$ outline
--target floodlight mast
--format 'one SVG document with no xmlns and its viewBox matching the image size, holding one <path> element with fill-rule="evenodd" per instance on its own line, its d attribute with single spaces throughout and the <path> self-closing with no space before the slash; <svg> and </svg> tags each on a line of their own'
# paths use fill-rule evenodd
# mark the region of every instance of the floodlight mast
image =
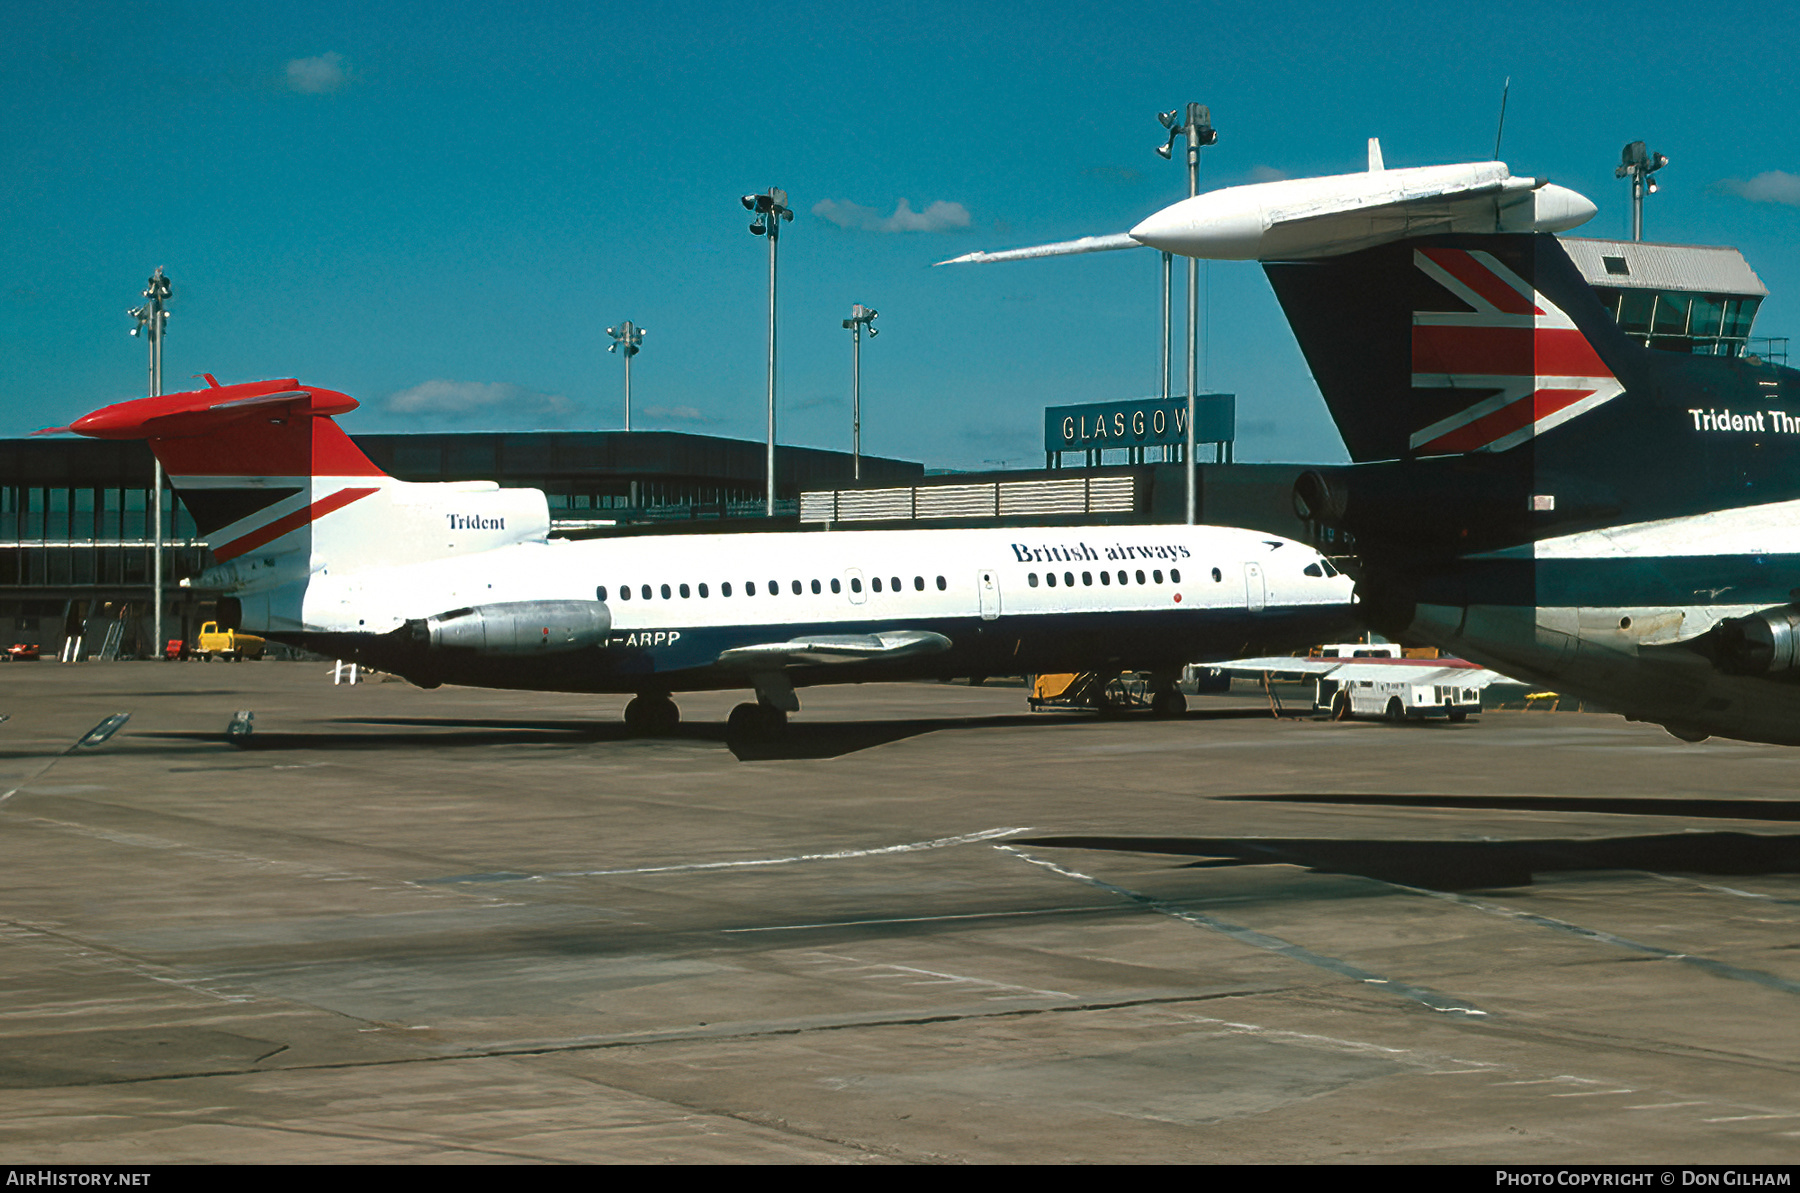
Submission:
<svg viewBox="0 0 1800 1193">
<path fill-rule="evenodd" d="M 776 444 L 777 280 L 777 247 L 781 221 L 793 221 L 786 190 L 772 186 L 766 193 L 742 196 L 743 207 L 757 216 L 748 227 L 752 234 L 766 236 L 769 246 L 768 345 L 767 353 L 768 389 L 766 468 L 766 516 L 774 517 L 776 505 L 775 448 Z"/>
<path fill-rule="evenodd" d="M 133 336 L 144 334 L 149 341 L 149 397 L 160 397 L 162 392 L 162 340 L 168 317 L 166 305 L 172 294 L 172 284 L 160 265 L 149 279 L 142 295 L 148 301 L 126 312 L 138 322 L 128 333 Z M 162 498 L 164 475 L 160 459 L 154 459 L 151 516 L 153 523 L 153 575 L 152 658 L 161 658 L 163 654 L 163 563 Z"/>
<path fill-rule="evenodd" d="M 631 431 L 631 411 L 630 392 L 631 358 L 639 352 L 646 329 L 638 327 L 628 320 L 616 328 L 608 327 L 606 332 L 614 341 L 608 348 L 609 353 L 620 351 L 624 360 L 624 431 Z"/>
<path fill-rule="evenodd" d="M 1615 178 L 1631 177 L 1632 187 L 1632 208 L 1633 214 L 1632 237 L 1635 243 L 1643 240 L 1643 204 L 1646 193 L 1654 194 L 1659 188 L 1653 174 L 1668 164 L 1668 159 L 1665 155 L 1648 151 L 1645 141 L 1635 141 L 1625 145 L 1621 153 L 1621 161 L 1615 170 Z"/>
<path fill-rule="evenodd" d="M 1193 526 L 1197 519 L 1197 485 L 1195 419 L 1198 378 L 1199 315 L 1198 308 L 1198 258 L 1189 257 L 1187 263 L 1188 336 L 1187 343 L 1187 430 L 1185 446 L 1186 486 L 1186 523 Z M 1200 148 L 1217 143 L 1217 133 L 1210 121 L 1209 108 L 1191 101 L 1184 111 L 1175 109 L 1159 114 L 1159 121 L 1169 132 L 1168 143 L 1157 148 L 1157 154 L 1172 161 L 1172 149 L 1177 136 L 1186 135 L 1189 197 L 1196 196 Z M 1165 303 L 1169 287 L 1165 284 Z M 1165 349 L 1164 358 L 1166 369 L 1167 353 Z"/>
<path fill-rule="evenodd" d="M 842 326 L 852 331 L 853 343 L 853 479 L 861 479 L 860 462 L 860 340 L 862 331 L 865 327 L 871 339 L 879 334 L 873 323 L 879 312 L 860 304 L 854 304 L 851 317 L 842 321 Z"/>
</svg>

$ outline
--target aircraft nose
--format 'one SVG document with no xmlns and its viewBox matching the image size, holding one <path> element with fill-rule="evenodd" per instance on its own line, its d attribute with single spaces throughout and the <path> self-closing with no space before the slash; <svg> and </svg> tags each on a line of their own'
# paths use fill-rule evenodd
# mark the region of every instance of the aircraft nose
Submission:
<svg viewBox="0 0 1800 1193">
<path fill-rule="evenodd" d="M 1141 244 L 1179 255 L 1208 259 L 1235 260 L 1255 259 L 1265 227 L 1260 206 L 1230 194 L 1229 190 L 1195 196 L 1158 211 L 1131 229 L 1129 235 Z"/>
</svg>

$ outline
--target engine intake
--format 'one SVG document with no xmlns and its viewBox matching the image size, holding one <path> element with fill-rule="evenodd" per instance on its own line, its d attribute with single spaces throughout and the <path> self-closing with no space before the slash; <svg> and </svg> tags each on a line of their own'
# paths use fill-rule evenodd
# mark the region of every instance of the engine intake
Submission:
<svg viewBox="0 0 1800 1193">
<path fill-rule="evenodd" d="M 414 639 L 434 649 L 470 652 L 487 655 L 519 655 L 567 652 L 605 644 L 611 628 L 610 610 L 603 602 L 568 600 L 499 603 L 455 610 L 411 623 Z"/>
<path fill-rule="evenodd" d="M 1722 670 L 1738 674 L 1774 674 L 1800 669 L 1800 607 L 1790 604 L 1723 621 L 1716 626 L 1718 662 Z"/>
</svg>

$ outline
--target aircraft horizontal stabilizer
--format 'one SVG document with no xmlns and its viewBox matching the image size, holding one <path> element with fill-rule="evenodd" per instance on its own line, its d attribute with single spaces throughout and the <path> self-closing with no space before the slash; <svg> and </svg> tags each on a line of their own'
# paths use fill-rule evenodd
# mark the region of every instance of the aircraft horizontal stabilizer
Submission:
<svg viewBox="0 0 1800 1193">
<path fill-rule="evenodd" d="M 936 264 L 987 263 L 1145 247 L 1199 259 L 1281 261 L 1341 256 L 1374 246 L 1416 236 L 1448 233 L 1561 232 L 1580 225 L 1597 213 L 1593 203 L 1578 193 L 1536 177 L 1516 177 L 1499 161 L 1394 169 L 1385 168 L 1377 141 L 1369 142 L 1369 169 L 1365 172 L 1244 184 L 1198 194 L 1159 210 L 1127 232 L 1004 251 L 970 253 Z"/>
<path fill-rule="evenodd" d="M 817 635 L 778 643 L 760 644 L 730 649 L 720 655 L 718 665 L 728 668 L 756 670 L 802 665 L 828 665 L 889 660 L 948 651 L 953 643 L 945 636 L 931 631 L 896 631 L 867 635 Z"/>
<path fill-rule="evenodd" d="M 934 264 L 939 265 L 997 262 L 1082 254 L 1145 247 L 1127 232 L 1108 235 L 1083 237 L 1075 240 L 995 252 L 979 251 L 969 253 Z"/>
</svg>

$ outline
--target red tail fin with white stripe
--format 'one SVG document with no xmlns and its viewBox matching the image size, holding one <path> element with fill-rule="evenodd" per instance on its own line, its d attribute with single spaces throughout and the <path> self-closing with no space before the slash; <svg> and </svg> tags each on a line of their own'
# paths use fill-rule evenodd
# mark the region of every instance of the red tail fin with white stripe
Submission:
<svg viewBox="0 0 1800 1193">
<path fill-rule="evenodd" d="M 315 575 L 332 570 L 337 576 L 469 554 L 547 536 L 548 510 L 541 491 L 522 489 L 499 490 L 493 482 L 410 484 L 383 474 L 332 419 L 359 404 L 344 394 L 284 379 L 234 385 L 121 403 L 87 415 L 67 429 L 98 438 L 147 440 L 220 564 L 200 581 L 243 599 L 245 629 L 333 629 L 320 594 L 307 595 Z"/>
</svg>

